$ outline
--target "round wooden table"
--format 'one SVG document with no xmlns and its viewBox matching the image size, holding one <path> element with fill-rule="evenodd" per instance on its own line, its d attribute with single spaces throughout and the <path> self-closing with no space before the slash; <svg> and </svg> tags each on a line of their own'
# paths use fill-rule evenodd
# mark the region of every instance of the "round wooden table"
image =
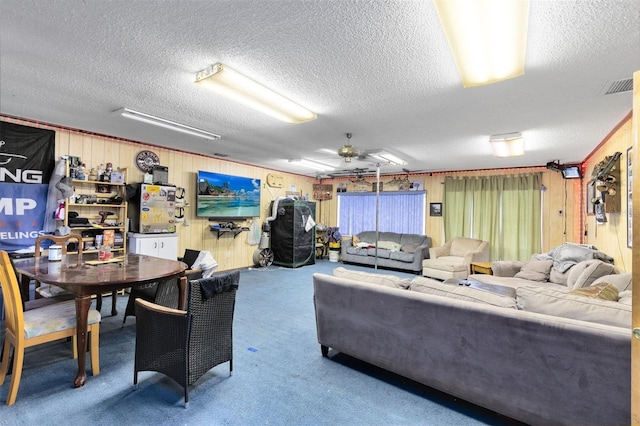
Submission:
<svg viewBox="0 0 640 426">
<path fill-rule="evenodd" d="M 47 257 L 17 259 L 13 261 L 16 273 L 22 275 L 22 288 L 24 296 L 25 282 L 28 295 L 28 283 L 32 279 L 61 287 L 75 294 L 77 332 L 78 372 L 74 382 L 75 387 L 82 387 L 86 380 L 86 371 L 85 367 L 87 336 L 87 321 L 92 295 L 150 283 L 172 279 L 183 275 L 187 265 L 183 262 L 136 254 L 126 254 L 107 263 L 98 263 L 89 255 L 84 255 L 79 265 L 77 255 L 64 255 L 62 261 L 50 262 Z M 185 291 L 181 289 L 180 309 L 184 307 Z M 180 280 L 176 280 L 178 286 Z"/>
</svg>

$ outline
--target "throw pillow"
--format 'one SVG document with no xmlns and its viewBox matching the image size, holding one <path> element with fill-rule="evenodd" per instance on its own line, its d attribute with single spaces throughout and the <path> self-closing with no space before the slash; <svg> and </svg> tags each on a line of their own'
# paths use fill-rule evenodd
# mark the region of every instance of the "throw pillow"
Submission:
<svg viewBox="0 0 640 426">
<path fill-rule="evenodd" d="M 631 306 L 611 301 L 577 295 L 554 289 L 535 286 L 524 286 L 516 288 L 516 297 L 518 308 L 527 311 L 584 321 L 627 328 L 631 326 Z"/>
<path fill-rule="evenodd" d="M 618 272 L 614 265 L 595 259 L 591 259 L 579 263 L 571 267 L 567 281 L 567 286 L 571 289 L 575 289 L 591 285 L 596 279 L 605 275 L 614 274 Z"/>
<path fill-rule="evenodd" d="M 356 235 L 355 234 L 352 238 L 352 244 L 353 246 L 357 246 L 360 242 L 360 240 L 358 236 Z"/>
<path fill-rule="evenodd" d="M 572 290 L 567 293 L 573 294 L 613 301 L 618 301 L 619 297 L 619 293 L 617 288 L 612 284 L 604 282 L 599 284 Z"/>
<path fill-rule="evenodd" d="M 333 275 L 337 277 L 345 278 L 375 284 L 383 285 L 389 287 L 405 289 L 409 288 L 411 281 L 407 278 L 402 278 L 391 275 L 380 274 L 349 270 L 343 267 L 338 267 L 333 270 Z"/>
<path fill-rule="evenodd" d="M 417 277 L 412 280 L 409 290 L 424 293 L 456 299 L 479 303 L 506 308 L 517 309 L 515 298 L 484 290 L 457 284 L 447 284 L 433 279 L 422 277 Z"/>
<path fill-rule="evenodd" d="M 515 276 L 517 278 L 519 278 L 532 281 L 545 282 L 549 280 L 550 272 L 553 265 L 553 260 L 539 260 L 527 262 Z"/>
<path fill-rule="evenodd" d="M 413 243 L 411 244 L 406 244 L 401 247 L 401 251 L 408 253 L 415 253 L 416 249 L 420 246 L 420 243 Z"/>
</svg>

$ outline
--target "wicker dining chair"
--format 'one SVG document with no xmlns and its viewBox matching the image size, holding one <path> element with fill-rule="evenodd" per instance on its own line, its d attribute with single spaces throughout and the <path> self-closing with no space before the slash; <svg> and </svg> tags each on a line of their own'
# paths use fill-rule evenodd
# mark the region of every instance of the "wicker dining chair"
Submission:
<svg viewBox="0 0 640 426">
<path fill-rule="evenodd" d="M 134 374 L 134 387 L 138 387 L 138 371 L 155 371 L 166 375 L 184 388 L 184 405 L 188 407 L 189 397 L 188 388 L 207 372 L 215 366 L 228 361 L 230 376 L 233 370 L 232 329 L 236 293 L 240 275 L 238 270 L 214 273 L 212 277 L 189 281 L 187 287 L 187 311 L 164 307 L 139 298 L 135 301 L 136 305 L 136 336 Z M 186 284 L 187 278 L 182 276 L 183 283 Z"/>
<path fill-rule="evenodd" d="M 83 251 L 82 249 L 83 243 L 81 235 L 77 234 L 69 234 L 64 236 L 44 235 L 37 237 L 35 243 L 35 257 L 41 257 L 41 246 L 43 241 L 49 240 L 56 244 L 61 246 L 62 254 L 67 254 L 68 250 L 68 244 L 75 239 L 77 243 L 78 262 L 81 262 Z M 62 294 L 61 290 L 56 286 L 45 283 L 50 289 L 55 288 L 60 290 L 45 292 L 42 283 L 36 283 L 36 291 L 45 297 L 51 297 Z M 117 303 L 117 291 L 112 291 L 112 310 L 111 312 L 113 316 L 117 315 L 116 305 Z M 102 305 L 102 294 L 96 294 L 96 310 L 100 312 Z"/>
<path fill-rule="evenodd" d="M 76 337 L 76 317 L 75 302 L 72 300 L 51 304 L 24 312 L 17 276 L 6 251 L 0 251 L 0 286 L 2 290 L 6 314 L 4 344 L 2 355 L 2 363 L 0 369 L 0 386 L 2 386 L 8 372 L 10 363 L 11 348 L 14 348 L 13 366 L 9 374 L 12 375 L 6 405 L 13 405 L 16 400 L 23 367 L 25 349 L 30 347 L 64 338 Z M 101 317 L 99 312 L 95 310 L 90 310 L 88 316 L 88 330 L 90 334 L 91 368 L 93 376 L 98 375 L 100 371 L 99 360 L 99 333 Z M 74 357 L 78 356 L 74 344 Z"/>
</svg>

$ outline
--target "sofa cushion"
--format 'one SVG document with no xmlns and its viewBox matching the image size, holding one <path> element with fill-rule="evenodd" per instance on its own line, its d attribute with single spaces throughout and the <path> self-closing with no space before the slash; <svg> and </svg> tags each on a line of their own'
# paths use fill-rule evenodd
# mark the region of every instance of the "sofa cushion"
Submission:
<svg viewBox="0 0 640 426">
<path fill-rule="evenodd" d="M 364 256 L 368 256 L 368 253 L 367 248 L 355 247 L 346 247 L 346 252 L 347 254 Z"/>
<path fill-rule="evenodd" d="M 617 302 L 582 296 L 552 289 L 533 286 L 524 286 L 516 289 L 516 297 L 518 308 L 527 311 L 591 322 L 621 327 L 631 327 L 631 306 Z"/>
<path fill-rule="evenodd" d="M 394 251 L 400 251 L 401 247 L 401 244 L 393 241 L 384 241 L 380 240 L 382 241 L 378 241 L 377 247 L 380 248 L 387 250 Z"/>
<path fill-rule="evenodd" d="M 612 284 L 617 288 L 619 292 L 623 292 L 631 289 L 632 285 L 632 273 L 622 273 L 620 274 L 613 274 L 607 275 L 600 277 L 593 281 L 592 285 L 600 284 L 600 283 L 604 282 Z"/>
<path fill-rule="evenodd" d="M 614 265 L 595 259 L 583 261 L 571 267 L 569 271 L 569 275 L 567 281 L 567 285 L 570 289 L 574 289 L 589 286 L 598 278 L 607 275 L 617 273 L 617 270 Z"/>
<path fill-rule="evenodd" d="M 617 288 L 612 284 L 606 283 L 601 283 L 590 286 L 572 290 L 567 293 L 570 294 L 583 295 L 581 296 L 596 298 L 604 300 L 608 300 L 617 302 L 619 298 L 619 293 Z"/>
<path fill-rule="evenodd" d="M 401 251 L 407 253 L 411 253 L 411 254 L 415 253 L 416 249 L 422 244 L 419 242 L 415 242 L 417 243 L 406 244 L 401 247 Z"/>
<path fill-rule="evenodd" d="M 394 232 L 379 232 L 378 237 L 378 241 L 389 241 L 401 244 L 401 238 L 403 234 Z M 374 237 L 374 241 L 375 243 L 375 239 Z"/>
<path fill-rule="evenodd" d="M 412 262 L 416 259 L 414 253 L 408 253 L 400 251 L 401 252 L 390 252 L 390 259 L 405 262 Z"/>
<path fill-rule="evenodd" d="M 417 247 L 423 244 L 427 238 L 425 235 L 413 234 L 401 234 L 400 243 L 403 245 L 401 246 L 417 244 L 416 247 Z"/>
<path fill-rule="evenodd" d="M 550 272 L 553 265 L 553 260 L 539 260 L 535 261 L 527 262 L 515 276 L 516 278 L 527 279 L 525 280 L 544 282 L 549 281 Z"/>
<path fill-rule="evenodd" d="M 377 257 L 380 258 L 389 259 L 391 251 L 386 249 L 378 248 L 377 251 Z M 369 256 L 376 256 L 376 248 L 374 247 L 375 248 L 370 248 L 366 249 Z"/>
<path fill-rule="evenodd" d="M 620 291 L 619 296 L 618 303 L 625 304 L 631 306 L 632 304 L 632 291 L 630 290 L 626 290 L 621 292 Z"/>
<path fill-rule="evenodd" d="M 376 232 L 374 231 L 364 231 L 357 234 L 357 236 L 361 242 L 366 242 L 371 244 L 375 244 L 376 238 Z"/>
<path fill-rule="evenodd" d="M 391 275 L 373 273 L 349 270 L 343 267 L 338 267 L 333 270 L 333 275 L 337 277 L 345 278 L 375 284 L 383 285 L 389 287 L 407 289 L 411 285 L 411 280 L 407 278 L 402 278 Z"/>
<path fill-rule="evenodd" d="M 433 279 L 422 277 L 415 277 L 411 282 L 409 290 L 414 291 L 461 300 L 463 300 L 500 307 L 516 309 L 516 302 L 514 298 L 485 290 L 456 284 L 447 284 Z"/>
</svg>

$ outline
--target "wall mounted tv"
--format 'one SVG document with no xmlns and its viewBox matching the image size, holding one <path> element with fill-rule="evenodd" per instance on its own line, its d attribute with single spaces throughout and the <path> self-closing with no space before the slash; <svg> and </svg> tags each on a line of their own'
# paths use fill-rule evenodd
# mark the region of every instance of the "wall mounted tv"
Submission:
<svg viewBox="0 0 640 426">
<path fill-rule="evenodd" d="M 197 171 L 197 217 L 225 219 L 229 220 L 260 216 L 260 179 L 250 178 L 203 171 Z"/>
</svg>

